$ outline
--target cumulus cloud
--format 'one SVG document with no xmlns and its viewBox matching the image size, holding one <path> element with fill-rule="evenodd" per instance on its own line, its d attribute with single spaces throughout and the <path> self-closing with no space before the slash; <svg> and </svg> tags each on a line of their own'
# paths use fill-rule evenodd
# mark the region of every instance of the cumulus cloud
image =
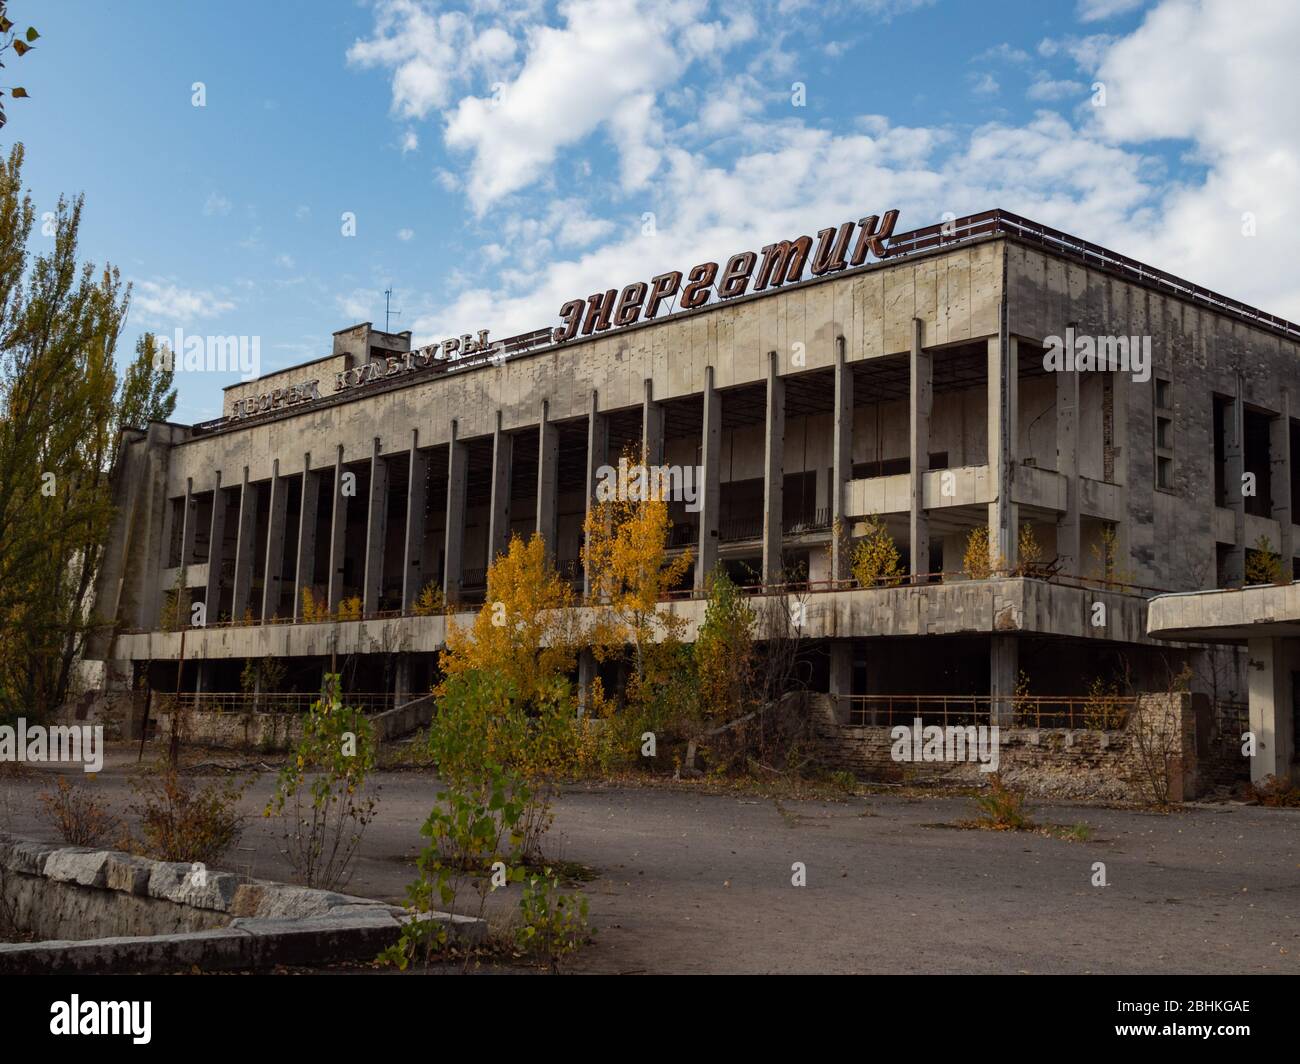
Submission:
<svg viewBox="0 0 1300 1064">
<path fill-rule="evenodd" d="M 207 291 L 182 288 L 169 280 L 138 280 L 133 282 L 131 310 L 149 324 L 172 324 L 214 317 L 233 309 L 236 304 Z"/>
<path fill-rule="evenodd" d="M 1079 0 L 1078 7 L 1078 15 L 1082 22 L 1098 21 L 1110 18 L 1136 10 L 1142 7 L 1146 0 Z"/>
<path fill-rule="evenodd" d="M 1131 145 L 1166 140 L 1189 143 L 1191 156 L 1205 167 L 1204 177 L 1173 184 L 1148 224 L 1134 232 L 1135 254 L 1238 298 L 1251 298 L 1269 309 L 1300 318 L 1300 282 L 1294 270 L 1293 234 L 1300 228 L 1300 114 L 1294 106 L 1295 56 L 1300 40 L 1300 8 L 1289 0 L 1258 0 L 1247 18 L 1232 0 L 1165 0 L 1133 34 L 1114 43 L 1101 61 L 1096 77 L 1106 85 L 1107 106 L 1093 110 L 1098 128 L 1114 143 Z M 1253 215 L 1257 236 L 1244 236 L 1246 214 Z"/>
<path fill-rule="evenodd" d="M 1027 90 L 1026 94 L 1029 99 L 1037 101 L 1054 101 L 1072 97 L 1079 97 L 1085 92 L 1086 87 L 1083 83 L 1068 79 L 1053 79 L 1045 75 L 1040 75 L 1036 77 Z"/>
<path fill-rule="evenodd" d="M 502 336 L 553 323 L 562 302 L 641 279 L 892 207 L 902 209 L 902 229 L 994 207 L 1010 209 L 1293 317 L 1300 317 L 1300 281 L 1294 280 L 1288 236 L 1300 223 L 1295 191 L 1300 177 L 1300 118 L 1290 104 L 1300 12 L 1281 0 L 1263 0 L 1247 20 L 1226 0 L 1161 0 L 1129 35 L 1058 36 L 1041 41 L 1038 55 L 1080 70 L 1079 81 L 1057 69 L 1036 74 L 1026 93 L 1035 102 L 1080 101 L 1066 116 L 1049 111 L 969 128 L 901 126 L 880 115 L 843 116 L 833 129 L 786 108 L 767 114 L 763 94 L 784 76 L 768 66 L 764 91 L 755 72 L 785 48 L 780 31 L 754 34 L 758 66 L 732 63 L 707 93 L 683 76 L 695 63 L 717 63 L 709 48 L 719 37 L 703 0 L 647 7 L 630 0 L 563 0 L 555 27 L 516 21 L 507 28 L 516 44 L 498 94 L 467 95 L 444 106 L 447 142 L 465 153 L 463 172 L 439 171 L 436 180 L 450 191 L 463 190 L 479 214 L 495 207 L 490 238 L 466 259 L 452 286 L 408 308 L 417 339 L 431 340 L 482 327 Z M 618 150 L 617 176 L 593 175 L 584 140 L 605 135 Z M 980 57 L 1023 65 L 1024 51 L 1005 46 Z M 1093 79 L 1106 84 L 1106 107 L 1085 106 Z M 1167 173 L 1171 151 L 1191 159 L 1196 168 Z M 641 236 L 641 211 L 656 213 L 655 236 Z M 974 88 L 993 94 L 997 79 L 973 73 Z M 1242 236 L 1244 214 L 1255 218 L 1258 236 Z M 541 192 L 528 199 L 515 194 L 532 184 Z M 583 192 L 562 186 L 575 173 Z"/>
</svg>

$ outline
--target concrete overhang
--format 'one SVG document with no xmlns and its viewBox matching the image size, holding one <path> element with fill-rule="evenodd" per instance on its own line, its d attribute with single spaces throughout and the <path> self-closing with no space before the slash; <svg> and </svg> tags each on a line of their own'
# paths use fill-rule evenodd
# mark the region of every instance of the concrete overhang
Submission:
<svg viewBox="0 0 1300 1064">
<path fill-rule="evenodd" d="M 849 639 L 943 635 L 1025 633 L 1080 639 L 1132 643 L 1146 643 L 1145 599 L 1133 595 L 1017 577 L 982 580 L 960 580 L 928 585 L 836 590 L 749 598 L 749 604 L 760 613 L 760 639 L 763 610 L 773 606 L 797 620 L 804 639 Z M 189 629 L 185 634 L 185 660 L 344 655 L 348 654 L 433 652 L 444 648 L 449 619 L 442 615 L 328 623 L 249 625 Z M 175 660 L 182 656 L 181 632 L 120 633 L 110 657 L 120 660 Z M 708 603 L 693 599 L 663 603 L 659 610 L 682 621 L 681 639 L 694 641 Z M 573 619 L 581 627 L 589 626 L 601 610 L 579 606 Z M 449 623 L 471 625 L 472 612 L 456 614 Z M 1104 604 L 1105 624 L 1095 624 L 1098 604 Z"/>
<path fill-rule="evenodd" d="M 1148 611 L 1148 635 L 1156 639 L 1198 642 L 1242 643 L 1257 638 L 1300 637 L 1300 582 L 1286 585 L 1263 585 L 1237 589 L 1161 595 L 1150 600 Z"/>
</svg>

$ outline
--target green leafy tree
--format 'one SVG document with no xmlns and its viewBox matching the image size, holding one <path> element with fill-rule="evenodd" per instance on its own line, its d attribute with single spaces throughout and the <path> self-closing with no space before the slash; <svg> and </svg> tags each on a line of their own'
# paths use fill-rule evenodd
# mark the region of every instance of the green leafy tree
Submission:
<svg viewBox="0 0 1300 1064">
<path fill-rule="evenodd" d="M 128 309 L 129 294 L 115 269 L 78 262 L 77 248 L 83 201 L 60 199 L 54 212 L 52 248 L 34 256 L 27 251 L 33 224 L 32 200 L 22 187 L 23 146 L 17 144 L 0 163 L 0 717 L 24 713 L 37 717 L 65 701 L 85 638 L 98 622 L 90 612 L 91 596 L 107 540 L 112 511 L 109 482 L 127 391 L 120 389 L 114 363 L 118 337 Z M 165 407 L 169 386 L 159 389 L 142 381 L 132 387 L 131 405 Z"/>
<path fill-rule="evenodd" d="M 700 706 L 704 714 L 716 720 L 731 720 L 745 712 L 754 677 L 754 637 L 756 614 L 720 563 L 710 578 L 708 604 L 694 646 L 694 654 Z"/>
<path fill-rule="evenodd" d="M 146 332 L 136 343 L 136 357 L 127 367 L 122 383 L 117 412 L 117 428 L 144 428 L 151 422 L 164 422 L 170 418 L 176 406 L 176 393 L 174 389 L 174 355 L 158 341 L 154 334 Z"/>
</svg>

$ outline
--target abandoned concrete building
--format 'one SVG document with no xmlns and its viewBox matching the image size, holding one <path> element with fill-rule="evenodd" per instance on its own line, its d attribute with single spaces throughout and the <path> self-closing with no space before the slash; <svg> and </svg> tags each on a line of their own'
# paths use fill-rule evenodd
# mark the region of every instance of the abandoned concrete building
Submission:
<svg viewBox="0 0 1300 1064">
<path fill-rule="evenodd" d="M 487 565 L 515 533 L 542 532 L 558 567 L 582 589 L 581 534 L 600 468 L 642 448 L 650 464 L 696 470 L 698 498 L 672 501 L 670 547 L 695 554 L 687 584 L 663 606 L 698 622 L 706 577 L 719 562 L 755 594 L 797 601 L 800 651 L 809 688 L 827 695 L 843 728 L 958 714 L 1006 725 L 1077 728 L 1102 699 L 1163 690 L 1185 660 L 1215 719 L 1230 731 L 1251 689 L 1240 649 L 1216 654 L 1191 631 L 1163 640 L 1148 632 L 1148 607 L 1157 594 L 1241 587 L 1253 558 L 1273 554 L 1278 580 L 1290 581 L 1297 542 L 1292 511 L 1300 464 L 1289 394 L 1300 381 L 1300 327 L 1035 222 L 997 210 L 892 236 L 882 255 L 805 278 L 779 268 L 763 287 L 619 325 L 598 293 L 571 339 L 548 327 L 498 344 L 463 336 L 456 358 L 415 357 L 410 337 L 359 325 L 337 332 L 329 356 L 226 388 L 223 417 L 200 425 L 156 424 L 124 433 L 115 471 L 116 525 L 98 588 L 98 615 L 112 621 L 88 647 L 106 689 L 180 691 L 197 709 L 237 704 L 247 661 L 277 659 L 276 691 L 259 690 L 262 701 L 310 696 L 333 661 L 356 696 L 391 707 L 429 691 L 446 627 L 483 598 Z M 882 517 L 902 554 L 904 580 L 859 587 L 851 576 L 852 543 L 831 534 L 838 527 L 858 536 L 871 515 Z M 1288 716 L 1276 769 L 1290 772 L 1297 728 Z M 418 611 L 419 594 L 433 582 L 451 613 Z M 968 547 L 987 528 L 988 563 L 971 567 Z M 179 588 L 188 607 L 164 624 L 168 596 Z"/>
</svg>

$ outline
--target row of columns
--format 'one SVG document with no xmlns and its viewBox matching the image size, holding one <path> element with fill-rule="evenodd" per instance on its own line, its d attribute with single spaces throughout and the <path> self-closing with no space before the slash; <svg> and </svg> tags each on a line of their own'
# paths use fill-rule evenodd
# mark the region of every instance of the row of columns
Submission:
<svg viewBox="0 0 1300 1064">
<path fill-rule="evenodd" d="M 1015 553 L 1016 517 L 1010 498 L 1014 464 L 1017 340 L 1000 336 L 988 340 L 989 407 L 988 430 L 989 464 L 998 487 L 989 509 L 991 551 L 1010 561 Z M 246 467 L 240 487 L 231 614 L 238 620 L 250 605 L 254 562 L 253 536 L 260 492 L 270 491 L 267 536 L 268 577 L 263 587 L 262 614 L 268 617 L 281 600 L 280 568 L 273 561 L 283 555 L 287 485 L 276 458 L 269 484 L 250 483 Z M 929 570 L 929 524 L 924 495 L 933 401 L 933 356 L 924 348 L 923 323 L 915 319 L 909 361 L 909 452 L 912 474 L 908 517 L 913 571 L 921 575 Z M 785 387 L 775 350 L 765 366 L 763 580 L 770 584 L 782 579 Z M 847 578 L 851 562 L 845 488 L 852 475 L 854 384 L 841 337 L 833 369 L 833 432 L 830 501 L 833 523 L 842 533 L 832 541 L 832 578 Z M 722 402 L 711 367 L 706 367 L 702 391 L 701 480 L 695 585 L 701 589 L 718 560 Z M 450 432 L 443 588 L 449 602 L 459 598 L 463 560 L 467 477 L 467 447 L 454 420 Z M 423 519 L 426 510 L 428 455 L 420 451 L 418 430 L 412 430 L 409 452 L 408 499 L 403 541 L 402 602 L 409 609 L 426 580 L 422 567 Z M 363 610 L 376 612 L 381 594 L 387 514 L 388 464 L 376 437 L 371 454 L 363 583 Z M 489 559 L 508 549 L 513 441 L 498 411 L 493 433 L 488 539 Z M 541 402 L 536 526 L 553 553 L 557 525 L 558 428 L 550 418 L 549 401 Z M 312 470 L 310 454 L 304 455 L 293 617 L 301 620 L 301 590 L 309 585 L 316 558 L 316 517 L 319 479 L 330 471 Z M 329 545 L 328 609 L 336 612 L 342 597 L 349 494 L 344 492 L 343 449 L 338 447 L 333 468 L 334 496 Z M 1072 480 L 1077 467 L 1078 379 L 1076 374 L 1058 374 L 1058 467 Z M 595 502 L 596 470 L 608 460 L 608 424 L 594 389 L 590 397 L 587 448 L 587 507 Z M 643 387 L 642 450 L 650 465 L 663 464 L 665 451 L 665 412 L 648 379 Z M 209 610 L 216 606 L 224 545 L 226 500 L 219 478 L 212 511 L 210 566 L 219 579 L 209 581 Z M 1078 492 L 1070 491 L 1070 509 L 1060 520 L 1064 552 L 1078 557 Z M 192 542 L 192 485 L 187 486 L 185 542 Z"/>
</svg>

